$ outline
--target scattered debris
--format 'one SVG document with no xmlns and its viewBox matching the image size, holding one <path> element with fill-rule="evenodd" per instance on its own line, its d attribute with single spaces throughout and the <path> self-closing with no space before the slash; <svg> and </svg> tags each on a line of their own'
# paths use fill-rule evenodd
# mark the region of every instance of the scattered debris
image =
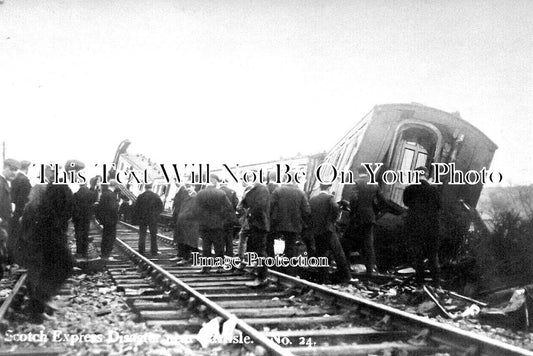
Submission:
<svg viewBox="0 0 533 356">
<path fill-rule="evenodd" d="M 502 324 L 515 329 L 528 329 L 530 326 L 533 319 L 529 310 L 527 301 L 528 297 L 526 293 L 526 288 L 522 289 L 518 289 L 514 291 L 509 301 L 502 306 L 490 308 L 483 308 L 480 313 L 480 318 L 485 320 Z"/>
</svg>

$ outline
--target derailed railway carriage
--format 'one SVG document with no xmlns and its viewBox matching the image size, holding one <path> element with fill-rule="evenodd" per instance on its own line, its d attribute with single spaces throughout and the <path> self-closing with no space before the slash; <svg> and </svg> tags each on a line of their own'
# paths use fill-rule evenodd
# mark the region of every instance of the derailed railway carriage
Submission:
<svg viewBox="0 0 533 356">
<path fill-rule="evenodd" d="M 394 183 L 389 176 L 388 184 L 384 184 L 383 174 L 389 171 L 401 172 L 410 171 L 420 166 L 426 166 L 432 173 L 433 163 L 443 163 L 438 177 L 443 207 L 442 256 L 452 257 L 460 246 L 466 230 L 477 220 L 474 209 L 480 196 L 483 184 L 480 179 L 478 183 L 473 177 L 489 168 L 497 146 L 478 129 L 464 120 L 457 114 L 452 114 L 436 109 L 417 104 L 387 104 L 376 106 L 355 125 L 327 154 L 322 164 L 325 170 L 337 170 L 337 176 L 341 172 L 352 172 L 355 177 L 362 163 L 370 163 L 375 172 L 385 198 L 392 202 L 401 211 L 403 207 L 402 199 L 404 190 L 408 184 L 402 184 L 399 179 Z M 379 259 L 378 264 L 385 267 L 400 263 L 408 256 L 402 256 L 402 226 L 402 219 L 387 212 L 378 220 L 376 232 L 376 247 Z M 346 183 L 337 177 L 332 183 L 330 190 L 338 200 L 349 200 L 354 188 L 353 184 Z M 476 184 L 449 184 L 460 175 L 470 172 L 468 182 Z M 319 183 L 316 175 L 309 177 L 312 181 L 307 185 L 312 187 L 311 195 L 317 193 Z M 455 167 L 456 176 L 444 172 L 446 167 Z M 377 170 L 377 164 L 382 164 Z"/>
<path fill-rule="evenodd" d="M 376 106 L 366 115 L 327 154 L 324 161 L 339 170 L 356 172 L 362 163 L 380 163 L 384 164 L 377 170 L 378 181 L 382 180 L 382 175 L 386 170 L 399 171 L 413 170 L 419 166 L 425 166 L 432 171 L 432 163 L 455 163 L 455 170 L 465 172 L 473 170 L 478 171 L 489 168 L 497 146 L 483 133 L 456 114 L 451 114 L 432 108 L 416 104 L 388 104 Z M 440 178 L 442 182 L 441 191 L 443 203 L 452 203 L 462 199 L 473 208 L 477 204 L 482 188 L 482 183 L 449 185 L 449 175 Z M 385 197 L 402 206 L 403 191 L 407 185 L 398 182 L 394 184 L 382 184 L 382 191 Z M 335 179 L 331 188 L 338 200 L 349 199 L 351 192 L 351 184 L 342 183 L 340 179 Z M 318 189 L 318 182 L 314 182 L 313 189 Z"/>
</svg>

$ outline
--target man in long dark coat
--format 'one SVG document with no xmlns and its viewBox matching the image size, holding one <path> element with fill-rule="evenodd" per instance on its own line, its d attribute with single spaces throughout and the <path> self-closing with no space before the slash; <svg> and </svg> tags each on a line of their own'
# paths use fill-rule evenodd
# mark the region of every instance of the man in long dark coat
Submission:
<svg viewBox="0 0 533 356">
<path fill-rule="evenodd" d="M 247 251 L 256 253 L 261 258 L 266 257 L 266 241 L 267 235 L 270 229 L 270 194 L 266 186 L 256 182 L 250 189 L 246 191 L 241 201 L 240 206 L 245 212 L 245 219 L 244 228 L 241 234 L 246 234 L 247 239 Z M 263 264 L 262 267 L 257 267 L 257 280 L 252 283 L 253 286 L 259 286 L 266 283 L 267 266 Z"/>
<path fill-rule="evenodd" d="M 195 215 L 199 225 L 200 235 L 202 239 L 202 248 L 204 257 L 210 257 L 212 248 L 214 248 L 216 257 L 224 258 L 224 231 L 229 221 L 233 221 L 234 213 L 232 207 L 224 192 L 216 188 L 216 183 L 210 185 L 205 189 L 200 191 L 196 197 Z M 209 267 L 203 267 L 204 274 L 209 271 Z"/>
<path fill-rule="evenodd" d="M 73 210 L 72 219 L 75 231 L 76 249 L 77 254 L 83 257 L 87 257 L 88 247 L 88 240 L 90 224 L 94 210 L 94 205 L 97 199 L 97 193 L 89 189 L 86 184 L 82 184 L 77 192 L 73 195 Z"/>
<path fill-rule="evenodd" d="M 145 252 L 146 237 L 147 229 L 150 231 L 150 247 L 151 255 L 155 256 L 155 255 L 159 254 L 157 242 L 158 224 L 159 217 L 164 208 L 163 203 L 158 195 L 152 191 L 152 184 L 146 184 L 144 192 L 138 196 L 137 200 L 134 206 L 134 218 L 137 222 L 139 226 L 139 253 L 144 254 Z"/>
<path fill-rule="evenodd" d="M 426 167 L 419 167 L 415 169 L 424 173 L 420 184 L 413 184 L 409 186 L 404 190 L 403 201 L 408 208 L 405 224 L 406 234 L 414 261 L 416 272 L 416 280 L 419 284 L 424 282 L 424 259 L 428 259 L 434 284 L 438 285 L 440 268 L 438 259 L 439 239 L 440 229 L 439 214 L 441 207 L 440 195 L 436 187 L 432 185 L 427 181 L 428 175 L 428 171 Z"/>
<path fill-rule="evenodd" d="M 178 261 L 188 259 L 189 255 L 189 251 L 187 251 L 187 248 L 183 242 L 182 225 L 178 220 L 179 215 L 184 202 L 190 197 L 190 192 L 185 184 L 181 184 L 178 189 L 175 195 L 173 200 L 172 211 L 172 220 L 174 224 L 174 228 L 173 239 L 177 247 L 177 253 L 176 257 L 169 260 L 174 261 Z"/>
<path fill-rule="evenodd" d="M 359 178 L 355 180 L 354 190 L 350 199 L 350 214 L 349 225 L 342 242 L 346 257 L 349 259 L 353 250 L 362 246 L 362 250 L 365 261 L 366 272 L 370 274 L 374 273 L 376 266 L 376 259 L 374 245 L 374 228 L 376 221 L 376 216 L 375 207 L 377 202 L 385 199 L 381 197 L 380 187 L 376 184 L 368 184 L 368 174 L 364 167 L 358 168 Z"/>
<path fill-rule="evenodd" d="M 290 258 L 296 256 L 297 252 L 296 242 L 300 239 L 303 228 L 309 217 L 310 212 L 310 208 L 306 195 L 294 184 L 284 184 L 274 190 L 271 199 L 271 226 L 272 230 L 284 236 L 285 240 L 285 248 L 284 252 L 285 256 Z M 293 268 L 288 268 L 289 273 L 293 273 Z"/>
<path fill-rule="evenodd" d="M 348 282 L 351 278 L 349 266 L 343 251 L 336 232 L 336 228 L 335 224 L 339 215 L 340 210 L 334 199 L 333 195 L 329 194 L 327 190 L 329 186 L 325 185 L 320 185 L 321 192 L 309 200 L 311 211 L 311 216 L 309 225 L 310 231 L 315 241 L 317 257 L 327 257 L 328 251 L 332 253 L 336 263 L 338 277 L 341 282 Z M 326 282 L 327 268 L 319 268 L 319 276 L 322 282 Z"/>
<path fill-rule="evenodd" d="M 22 216 L 24 208 L 28 200 L 29 194 L 31 190 L 31 184 L 27 176 L 29 167 L 32 162 L 26 161 L 21 161 L 21 168 L 11 183 L 11 195 L 12 201 L 15 206 L 11 222 L 10 235 L 7 246 L 9 253 L 14 261 L 16 262 L 18 257 L 19 251 L 18 241 L 19 235 L 19 221 Z"/>
<path fill-rule="evenodd" d="M 30 299 L 27 308 L 33 321 L 40 322 L 46 318 L 45 310 L 51 311 L 47 307 L 52 296 L 56 294 L 60 287 L 72 272 L 73 262 L 67 241 L 68 222 L 72 214 L 72 205 L 73 195 L 68 185 L 60 182 L 53 183 L 53 172 L 49 171 L 47 177 L 50 182 L 46 185 L 36 185 L 30 193 L 30 199 L 24 212 L 21 224 L 21 235 L 26 244 L 25 251 L 24 265 L 28 268 L 28 278 Z M 67 162 L 68 169 L 77 169 L 71 167 Z"/>
<path fill-rule="evenodd" d="M 13 254 L 13 250 L 8 252 L 8 248 L 11 244 L 13 237 L 11 236 L 13 232 L 12 223 L 12 208 L 11 189 L 8 182 L 11 182 L 15 178 L 17 171 L 20 167 L 20 163 L 13 159 L 6 159 L 4 162 L 3 169 L 0 175 L 0 278 L 3 276 L 4 264 L 8 263 L 10 258 L 9 254 Z"/>
<path fill-rule="evenodd" d="M 195 217 L 196 199 L 197 194 L 192 186 L 187 189 L 187 196 L 184 196 L 181 202 L 178 214 L 176 220 L 176 229 L 178 245 L 178 254 L 183 260 L 176 263 L 180 265 L 189 263 L 191 259 L 191 252 L 198 252 L 198 244 L 200 236 L 198 222 Z"/>
<path fill-rule="evenodd" d="M 100 248 L 101 252 L 101 258 L 105 260 L 109 260 L 116 237 L 116 225 L 118 221 L 118 200 L 115 192 L 111 191 L 108 184 L 101 184 L 101 194 L 95 213 L 97 219 L 103 227 L 101 244 Z"/>
</svg>

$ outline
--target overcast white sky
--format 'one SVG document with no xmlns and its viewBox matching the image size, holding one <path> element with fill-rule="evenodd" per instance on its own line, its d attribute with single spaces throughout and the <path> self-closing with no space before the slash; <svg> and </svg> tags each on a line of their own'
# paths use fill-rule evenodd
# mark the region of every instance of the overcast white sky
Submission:
<svg viewBox="0 0 533 356">
<path fill-rule="evenodd" d="M 416 102 L 450 112 L 459 111 L 462 117 L 482 130 L 499 146 L 491 169 L 501 171 L 507 184 L 532 183 L 533 51 L 533 1 L 298 1 L 60 0 L 4 0 L 0 7 L 0 139 L 6 142 L 7 156 L 36 162 L 61 161 L 74 157 L 89 163 L 111 162 L 119 142 L 128 137 L 133 143 L 130 150 L 167 163 L 219 162 L 244 164 L 327 150 L 376 104 Z"/>
</svg>

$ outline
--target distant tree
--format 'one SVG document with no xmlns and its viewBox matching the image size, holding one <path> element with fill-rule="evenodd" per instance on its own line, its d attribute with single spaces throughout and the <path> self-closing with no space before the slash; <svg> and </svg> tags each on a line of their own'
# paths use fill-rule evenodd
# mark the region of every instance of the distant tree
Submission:
<svg viewBox="0 0 533 356">
<path fill-rule="evenodd" d="M 518 202 L 527 219 L 533 219 L 533 184 L 528 186 L 523 186 L 517 187 L 518 198 Z"/>
</svg>

